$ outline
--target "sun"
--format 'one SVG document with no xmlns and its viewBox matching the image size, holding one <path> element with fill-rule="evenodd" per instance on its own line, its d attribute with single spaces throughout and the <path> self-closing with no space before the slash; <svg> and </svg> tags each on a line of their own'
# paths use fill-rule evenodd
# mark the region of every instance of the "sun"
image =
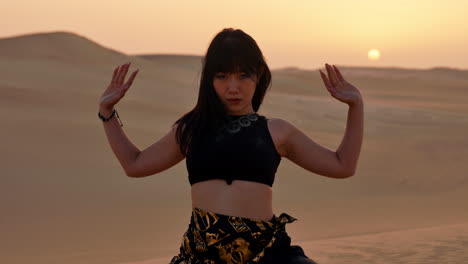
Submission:
<svg viewBox="0 0 468 264">
<path fill-rule="evenodd" d="M 368 51 L 368 59 L 371 60 L 378 60 L 380 57 L 380 51 L 376 49 L 372 49 Z"/>
</svg>

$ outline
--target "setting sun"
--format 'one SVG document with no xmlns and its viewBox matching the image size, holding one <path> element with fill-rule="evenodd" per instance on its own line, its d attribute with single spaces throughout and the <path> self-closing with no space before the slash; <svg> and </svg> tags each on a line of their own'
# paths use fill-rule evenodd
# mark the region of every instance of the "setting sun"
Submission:
<svg viewBox="0 0 468 264">
<path fill-rule="evenodd" d="M 371 49 L 370 51 L 369 49 L 368 56 L 369 60 L 378 60 L 380 57 L 380 51 L 376 49 Z"/>
</svg>

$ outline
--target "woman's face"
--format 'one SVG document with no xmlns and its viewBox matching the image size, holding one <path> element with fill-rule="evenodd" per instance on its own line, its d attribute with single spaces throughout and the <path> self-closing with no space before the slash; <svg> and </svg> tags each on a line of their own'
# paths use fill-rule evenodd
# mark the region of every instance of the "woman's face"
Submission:
<svg viewBox="0 0 468 264">
<path fill-rule="evenodd" d="M 230 73 L 217 72 L 213 78 L 213 86 L 219 98 L 225 106 L 228 114 L 233 115 L 242 115 L 254 112 L 252 105 L 252 99 L 255 92 L 257 80 L 256 76 L 242 72 Z"/>
</svg>

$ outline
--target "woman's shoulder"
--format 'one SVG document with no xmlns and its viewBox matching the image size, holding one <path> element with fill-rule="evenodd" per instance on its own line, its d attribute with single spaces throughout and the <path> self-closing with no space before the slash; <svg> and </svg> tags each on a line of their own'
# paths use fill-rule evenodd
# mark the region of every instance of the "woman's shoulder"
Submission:
<svg viewBox="0 0 468 264">
<path fill-rule="evenodd" d="M 286 157 L 286 151 L 288 139 L 292 131 L 293 126 L 286 120 L 282 118 L 271 117 L 266 118 L 267 126 L 269 132 L 273 140 L 275 147 L 282 157 Z"/>
<path fill-rule="evenodd" d="M 266 116 L 260 116 L 266 120 L 270 131 L 282 134 L 283 135 L 287 135 L 291 130 L 291 129 L 295 127 L 289 122 L 285 119 L 276 117 Z"/>
<path fill-rule="evenodd" d="M 274 117 L 267 115 L 258 114 L 260 118 L 262 118 L 268 121 L 268 123 L 274 124 L 278 126 L 287 126 L 291 124 L 286 120 L 282 118 L 276 117 Z"/>
</svg>

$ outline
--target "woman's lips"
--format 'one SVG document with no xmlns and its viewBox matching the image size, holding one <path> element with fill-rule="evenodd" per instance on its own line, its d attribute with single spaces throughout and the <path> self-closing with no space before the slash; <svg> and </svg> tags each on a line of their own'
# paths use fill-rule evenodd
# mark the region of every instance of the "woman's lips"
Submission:
<svg viewBox="0 0 468 264">
<path fill-rule="evenodd" d="M 241 100 L 242 99 L 227 99 L 228 102 L 232 104 L 239 104 Z"/>
</svg>

